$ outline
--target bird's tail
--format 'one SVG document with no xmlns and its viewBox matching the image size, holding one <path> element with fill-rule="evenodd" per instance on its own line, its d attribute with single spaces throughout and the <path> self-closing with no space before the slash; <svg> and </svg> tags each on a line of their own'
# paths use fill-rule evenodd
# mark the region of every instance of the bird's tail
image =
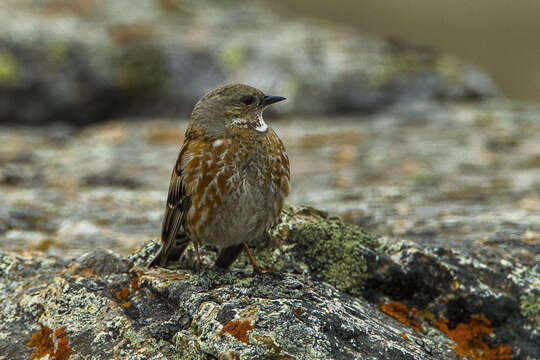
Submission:
<svg viewBox="0 0 540 360">
<path fill-rule="evenodd" d="M 182 255 L 191 240 L 184 234 L 180 234 L 182 235 L 176 238 L 174 244 L 166 249 L 162 246 L 158 252 L 151 261 L 148 265 L 148 267 L 164 266 L 170 261 L 178 261 Z"/>
</svg>

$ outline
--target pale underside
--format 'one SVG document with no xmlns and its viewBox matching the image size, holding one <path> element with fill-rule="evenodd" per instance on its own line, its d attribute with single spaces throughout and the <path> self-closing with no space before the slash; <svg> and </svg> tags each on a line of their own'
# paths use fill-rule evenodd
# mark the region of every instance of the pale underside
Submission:
<svg viewBox="0 0 540 360">
<path fill-rule="evenodd" d="M 217 139 L 204 151 L 184 158 L 183 169 L 190 167 L 196 171 L 187 171 L 183 174 L 192 174 L 191 178 L 184 177 L 187 193 L 191 195 L 191 207 L 188 211 L 184 228 L 189 238 L 203 245 L 212 245 L 222 248 L 247 242 L 263 235 L 276 221 L 289 188 L 289 176 L 288 161 L 285 154 L 275 154 L 267 151 L 275 146 L 282 148 L 282 144 L 273 131 L 264 136 L 263 142 L 268 146 L 253 146 L 230 139 Z M 262 119 L 261 129 L 268 128 Z"/>
</svg>

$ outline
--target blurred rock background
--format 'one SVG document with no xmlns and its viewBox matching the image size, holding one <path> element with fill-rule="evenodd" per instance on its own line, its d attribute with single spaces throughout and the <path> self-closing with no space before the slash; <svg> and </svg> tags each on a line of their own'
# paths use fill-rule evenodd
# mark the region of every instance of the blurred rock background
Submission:
<svg viewBox="0 0 540 360">
<path fill-rule="evenodd" d="M 306 16 L 328 19 L 332 22 L 351 27 L 361 32 L 382 37 L 395 37 L 419 44 L 424 44 L 455 55 L 468 62 L 475 64 L 488 73 L 496 82 L 502 94 L 512 99 L 536 103 L 540 102 L 540 54 L 538 16 L 540 12 L 540 3 L 531 0 L 515 3 L 502 0 L 481 0 L 473 1 L 459 0 L 450 2 L 441 0 L 424 0 L 408 1 L 392 0 L 377 2 L 366 0 L 341 0 L 337 2 L 329 2 L 321 0 L 294 0 L 279 3 L 280 14 L 291 17 Z"/>
<path fill-rule="evenodd" d="M 528 16 L 518 17 L 519 10 L 535 13 L 523 4 L 507 8 L 500 3 L 479 1 L 472 6 L 417 2 L 426 6 L 412 18 L 399 4 L 387 5 L 343 1 L 330 8 L 320 1 L 295 0 L 282 5 L 267 1 L 111 0 L 2 0 L 0 8 L 0 250 L 25 258 L 55 255 L 60 263 L 100 247 L 124 256 L 158 236 L 170 176 L 193 103 L 208 90 L 228 82 L 244 82 L 289 99 L 265 114 L 285 143 L 292 161 L 292 204 L 312 204 L 376 235 L 380 242 L 379 257 L 392 259 L 399 271 L 393 272 L 383 266 L 368 279 L 362 295 L 374 302 L 384 296 L 435 312 L 444 310 L 454 325 L 470 320 L 470 314 L 486 314 L 497 330 L 495 343 L 512 346 L 514 359 L 538 358 L 538 334 L 531 330 L 539 327 L 540 179 L 540 108 L 534 104 L 537 68 L 525 60 L 538 54 L 536 42 L 526 40 L 535 36 Z M 516 19 L 514 28 L 499 19 Z M 504 65 L 494 67 L 483 56 Z M 492 53 L 494 44 L 500 44 L 499 52 Z M 515 81 L 532 86 L 515 87 Z"/>
<path fill-rule="evenodd" d="M 48 122 L 89 123 L 119 116 L 186 116 L 197 99 L 208 90 L 224 83 L 245 82 L 274 93 L 287 94 L 289 102 L 277 110 L 285 114 L 321 114 L 370 112 L 399 103 L 411 103 L 449 99 L 476 100 L 491 97 L 497 91 L 487 76 L 453 57 L 429 48 L 411 46 L 399 40 L 387 42 L 360 35 L 349 29 L 339 28 L 317 21 L 306 22 L 281 17 L 274 12 L 272 4 L 230 1 L 126 0 L 100 2 L 92 0 L 64 1 L 59 0 L 35 1 L 5 0 L 0 7 L 0 122 L 42 124 Z"/>
</svg>

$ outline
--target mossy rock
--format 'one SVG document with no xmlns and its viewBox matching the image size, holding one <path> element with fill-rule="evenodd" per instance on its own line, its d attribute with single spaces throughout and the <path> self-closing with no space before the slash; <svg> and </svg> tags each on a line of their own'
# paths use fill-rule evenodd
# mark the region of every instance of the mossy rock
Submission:
<svg viewBox="0 0 540 360">
<path fill-rule="evenodd" d="M 256 259 L 260 266 L 279 271 L 305 274 L 315 279 L 327 282 L 339 289 L 358 296 L 362 289 L 362 276 L 367 270 L 366 256 L 372 253 L 378 246 L 378 242 L 375 237 L 356 226 L 344 223 L 339 217 L 328 217 L 328 213 L 309 207 L 296 208 L 288 205 L 284 208 L 279 222 L 271 233 L 269 238 L 258 240 L 252 245 Z M 250 263 L 244 254 L 231 266 L 236 267 L 250 268 Z"/>
</svg>

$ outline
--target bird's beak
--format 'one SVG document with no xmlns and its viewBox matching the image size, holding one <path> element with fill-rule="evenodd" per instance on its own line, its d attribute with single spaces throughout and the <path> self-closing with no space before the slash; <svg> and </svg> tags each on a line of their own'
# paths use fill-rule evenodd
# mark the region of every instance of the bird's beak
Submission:
<svg viewBox="0 0 540 360">
<path fill-rule="evenodd" d="M 285 97 L 278 96 L 266 95 L 263 99 L 262 104 L 263 106 L 267 106 L 272 104 L 286 99 Z"/>
</svg>

